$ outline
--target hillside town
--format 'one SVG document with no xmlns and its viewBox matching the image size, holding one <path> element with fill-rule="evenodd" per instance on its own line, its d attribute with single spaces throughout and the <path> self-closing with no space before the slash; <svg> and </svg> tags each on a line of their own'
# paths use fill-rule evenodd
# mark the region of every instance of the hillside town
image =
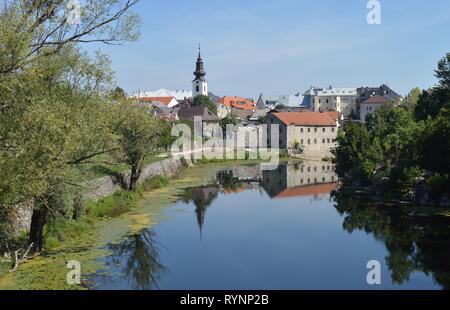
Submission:
<svg viewBox="0 0 450 310">
<path fill-rule="evenodd" d="M 210 132 L 211 127 L 215 126 L 229 118 L 233 118 L 233 124 L 241 127 L 256 128 L 262 124 L 279 124 L 279 136 L 278 147 L 293 154 L 301 152 L 306 157 L 322 157 L 331 156 L 331 151 L 334 147 L 339 127 L 343 126 L 345 122 L 365 122 L 366 116 L 391 103 L 395 104 L 403 100 L 402 96 L 386 85 L 363 87 L 311 87 L 305 91 L 292 94 L 284 94 L 268 95 L 262 92 L 257 99 L 243 97 L 236 94 L 227 95 L 220 97 L 209 90 L 203 59 L 199 48 L 192 84 L 192 90 L 180 89 L 175 90 L 163 89 L 151 91 L 139 91 L 128 98 L 136 100 L 150 108 L 153 114 L 166 120 L 177 121 L 193 121 L 195 117 L 202 117 L 204 131 Z M 215 108 L 216 112 L 205 106 L 194 106 L 194 99 L 200 96 L 207 97 Z M 267 147 L 274 146 L 273 140 L 267 139 Z"/>
</svg>

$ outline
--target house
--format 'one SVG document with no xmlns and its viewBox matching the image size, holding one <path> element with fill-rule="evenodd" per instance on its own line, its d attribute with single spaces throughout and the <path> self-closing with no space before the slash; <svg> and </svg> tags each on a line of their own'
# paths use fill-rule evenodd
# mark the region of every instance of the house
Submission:
<svg viewBox="0 0 450 310">
<path fill-rule="evenodd" d="M 357 115 L 359 116 L 361 121 L 365 121 L 365 117 L 361 119 L 361 114 L 365 114 L 361 109 L 361 103 L 375 96 L 379 96 L 384 97 L 387 101 L 392 102 L 399 101 L 403 100 L 402 96 L 397 93 L 388 86 L 384 84 L 380 85 L 382 86 L 376 87 L 361 87 L 357 89 L 358 98 L 356 102 L 357 106 L 356 116 Z"/>
<path fill-rule="evenodd" d="M 310 104 L 308 98 L 298 93 L 294 95 L 267 95 L 261 94 L 257 102 L 256 107 L 260 110 L 270 109 L 293 108 L 297 108 L 310 109 Z"/>
<path fill-rule="evenodd" d="M 279 125 L 279 148 L 287 150 L 291 153 L 299 153 L 301 148 L 305 157 L 322 158 L 331 156 L 331 151 L 335 146 L 335 142 L 339 126 L 340 113 L 336 112 L 313 112 L 272 112 L 267 116 L 268 134 L 268 146 L 274 146 L 271 140 L 271 136 L 272 130 L 271 125 Z"/>
<path fill-rule="evenodd" d="M 338 88 L 330 86 L 327 88 L 320 88 L 312 87 L 304 93 L 304 96 L 308 98 L 310 103 L 311 109 L 316 112 L 323 111 L 336 111 L 343 114 L 346 117 L 350 116 L 352 112 L 356 113 L 356 100 L 358 96 L 356 88 Z"/>
<path fill-rule="evenodd" d="M 365 123 L 366 117 L 368 114 L 373 113 L 377 110 L 385 106 L 389 101 L 386 97 L 378 95 L 374 95 L 376 96 L 371 97 L 364 101 L 360 103 L 360 120 Z"/>
<path fill-rule="evenodd" d="M 177 112 L 178 108 L 170 108 L 162 104 L 156 104 L 152 106 L 152 112 L 153 116 L 159 117 L 159 118 L 170 121 L 177 121 L 178 119 Z"/>
<path fill-rule="evenodd" d="M 187 108 L 183 108 L 179 109 L 178 114 L 178 119 L 181 121 L 185 121 L 194 122 L 195 117 L 200 117 L 202 120 L 203 132 L 205 137 L 214 137 L 214 130 L 216 130 L 219 125 L 219 118 L 212 112 L 208 108 L 204 107 L 189 107 Z"/>
<path fill-rule="evenodd" d="M 358 97 L 357 99 L 357 103 L 360 103 L 376 95 L 385 97 L 388 101 L 392 101 L 401 100 L 403 99 L 401 95 L 400 95 L 394 91 L 388 86 L 384 84 L 380 85 L 382 86 L 376 87 L 361 87 L 357 89 L 357 93 Z"/>
<path fill-rule="evenodd" d="M 224 96 L 217 102 L 218 108 L 218 114 L 219 118 L 223 118 L 231 114 L 235 110 L 240 110 L 247 111 L 251 115 L 256 109 L 256 103 L 252 100 L 246 98 L 234 96 L 235 97 L 229 96 Z"/>
<path fill-rule="evenodd" d="M 165 106 L 169 108 L 172 108 L 178 105 L 178 101 L 174 98 L 176 97 L 141 97 L 143 98 L 138 98 L 138 101 L 142 103 L 147 103 L 153 105 L 158 105 L 160 104 Z"/>
</svg>

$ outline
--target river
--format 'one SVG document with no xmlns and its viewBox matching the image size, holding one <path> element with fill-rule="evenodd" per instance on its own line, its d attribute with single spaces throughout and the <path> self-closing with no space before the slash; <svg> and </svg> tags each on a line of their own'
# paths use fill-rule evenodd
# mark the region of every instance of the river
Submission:
<svg viewBox="0 0 450 310">
<path fill-rule="evenodd" d="M 384 289 L 450 289 L 450 219 L 445 216 L 428 216 L 404 207 L 377 207 L 337 193 L 337 178 L 330 163 L 320 162 L 282 164 L 275 171 L 261 171 L 258 166 L 234 166 L 216 171 L 208 186 L 187 188 L 176 203 L 165 209 L 166 218 L 136 235 L 129 236 L 119 243 L 108 245 L 109 255 L 99 260 L 106 266 L 88 279 L 94 289 L 175 289 L 186 290 L 209 289 L 361 289 L 365 290 Z M 369 285 L 367 281 L 367 263 L 374 260 L 380 262 L 381 285 Z"/>
</svg>

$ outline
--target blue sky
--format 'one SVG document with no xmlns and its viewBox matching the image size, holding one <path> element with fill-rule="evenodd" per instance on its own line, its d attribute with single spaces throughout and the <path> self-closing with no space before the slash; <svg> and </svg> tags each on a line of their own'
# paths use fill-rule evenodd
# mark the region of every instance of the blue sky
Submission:
<svg viewBox="0 0 450 310">
<path fill-rule="evenodd" d="M 142 0 L 134 10 L 140 14 L 142 21 L 140 41 L 112 47 L 101 46 L 102 51 L 110 56 L 118 84 L 129 93 L 139 90 L 151 90 L 160 88 L 179 89 L 190 89 L 193 75 L 198 43 L 200 41 L 210 90 L 218 95 L 236 95 L 256 98 L 262 92 L 266 94 L 291 94 L 304 91 L 311 85 L 345 87 L 374 86 L 386 83 L 404 95 L 413 87 L 428 88 L 436 82 L 433 76 L 437 61 L 450 51 L 450 0 L 425 1 L 421 0 L 381 0 L 382 16 L 381 25 L 370 25 L 366 23 L 367 0 L 146 0 Z"/>
</svg>

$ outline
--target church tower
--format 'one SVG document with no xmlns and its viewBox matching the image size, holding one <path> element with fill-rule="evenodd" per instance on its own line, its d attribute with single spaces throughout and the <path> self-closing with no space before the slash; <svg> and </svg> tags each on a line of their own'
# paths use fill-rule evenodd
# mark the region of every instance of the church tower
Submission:
<svg viewBox="0 0 450 310">
<path fill-rule="evenodd" d="M 195 77 L 195 78 L 192 83 L 193 87 L 193 97 L 195 97 L 199 95 L 203 95 L 207 96 L 208 94 L 208 84 L 205 78 L 206 73 L 204 69 L 203 61 L 201 57 L 200 44 L 199 46 L 199 52 L 196 64 L 196 69 L 194 73 Z"/>
</svg>

